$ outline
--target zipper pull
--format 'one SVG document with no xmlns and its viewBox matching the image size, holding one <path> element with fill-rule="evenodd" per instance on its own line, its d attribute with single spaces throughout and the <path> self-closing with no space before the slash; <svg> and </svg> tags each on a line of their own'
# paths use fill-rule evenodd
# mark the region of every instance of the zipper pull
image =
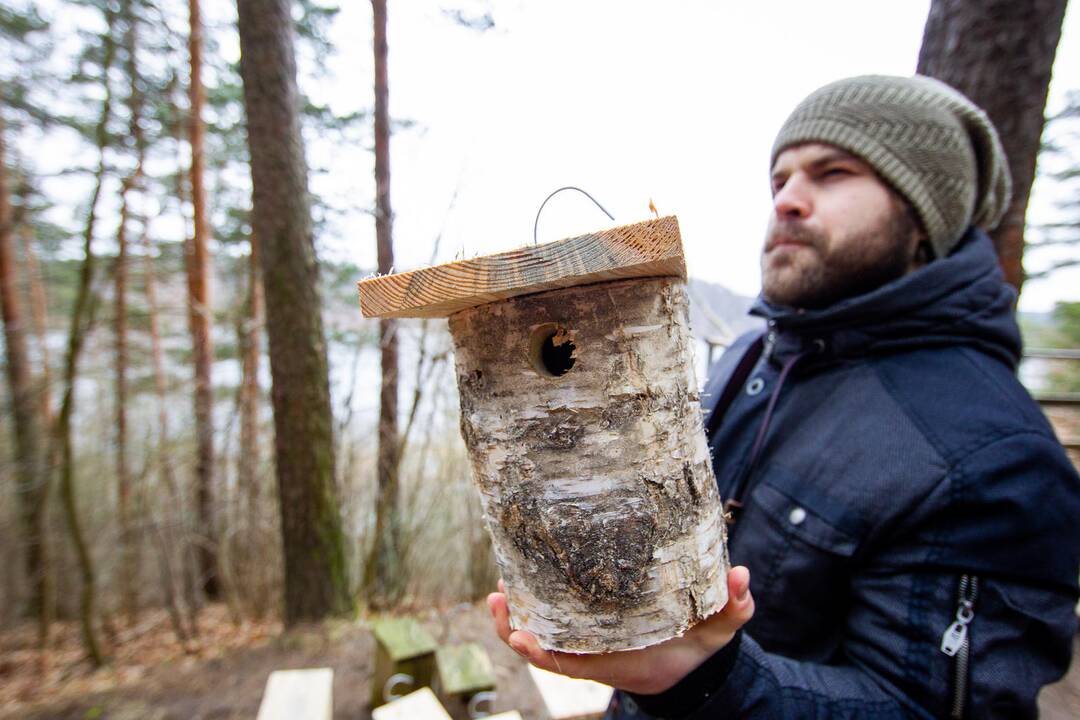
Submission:
<svg viewBox="0 0 1080 720">
<path fill-rule="evenodd" d="M 776 323 L 775 320 L 768 320 L 768 331 L 764 343 L 763 356 L 767 361 L 771 360 L 773 350 L 775 346 L 777 339 Z"/>
<path fill-rule="evenodd" d="M 940 647 L 941 651 L 950 657 L 954 657 L 965 643 L 967 636 L 967 630 L 966 623 L 962 622 L 958 619 L 951 624 L 945 631 L 942 637 Z"/>
<path fill-rule="evenodd" d="M 955 621 L 946 629 L 941 638 L 940 650 L 949 657 L 955 657 L 967 641 L 967 627 L 974 617 L 973 606 L 977 591 L 977 579 L 966 575 L 961 578 L 958 604 Z"/>
</svg>

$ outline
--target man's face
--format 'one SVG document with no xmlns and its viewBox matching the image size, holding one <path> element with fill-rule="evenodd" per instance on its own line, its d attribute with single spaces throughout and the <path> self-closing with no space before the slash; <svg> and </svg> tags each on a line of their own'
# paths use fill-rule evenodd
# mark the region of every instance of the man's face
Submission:
<svg viewBox="0 0 1080 720">
<path fill-rule="evenodd" d="M 849 297 L 869 292 L 917 268 L 916 249 L 923 235 L 903 200 L 882 181 L 868 164 L 840 149 L 820 143 L 808 143 L 785 149 L 777 158 L 772 170 L 773 212 L 770 217 L 762 258 L 763 296 L 772 303 L 796 308 L 819 309 Z"/>
</svg>

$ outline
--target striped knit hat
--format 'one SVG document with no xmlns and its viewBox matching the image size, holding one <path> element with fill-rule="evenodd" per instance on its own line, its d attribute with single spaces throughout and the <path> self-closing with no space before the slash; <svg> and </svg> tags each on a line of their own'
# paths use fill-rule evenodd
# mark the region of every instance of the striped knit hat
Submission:
<svg viewBox="0 0 1080 720">
<path fill-rule="evenodd" d="M 862 158 L 915 208 L 938 258 L 947 256 L 971 224 L 992 230 L 1002 219 L 1011 197 L 1011 182 L 1007 162 L 999 137 L 986 114 L 958 91 L 932 78 L 916 75 L 912 77 L 863 76 L 837 81 L 815 91 L 796 107 L 779 132 L 772 149 L 771 165 L 785 148 L 802 143 L 819 142 L 835 146 Z"/>
</svg>

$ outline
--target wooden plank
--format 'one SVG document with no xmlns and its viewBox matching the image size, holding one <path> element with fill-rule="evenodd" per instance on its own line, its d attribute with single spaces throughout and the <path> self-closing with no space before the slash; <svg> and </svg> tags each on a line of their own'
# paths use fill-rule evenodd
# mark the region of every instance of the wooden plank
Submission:
<svg viewBox="0 0 1080 720">
<path fill-rule="evenodd" d="M 678 222 L 674 215 L 536 246 L 527 246 L 512 251 L 390 275 L 368 278 L 358 283 L 361 311 L 365 317 L 444 317 L 460 310 L 495 301 L 546 290 L 625 278 L 670 276 L 686 278 L 686 270 Z"/>
<path fill-rule="evenodd" d="M 452 720 L 429 687 L 425 687 L 372 711 L 372 720 Z"/>
<path fill-rule="evenodd" d="M 1044 407 L 1051 407 L 1074 408 L 1080 407 L 1080 393 L 1035 393 L 1034 398 L 1038 403 Z"/>
<path fill-rule="evenodd" d="M 1025 348 L 1022 354 L 1023 359 L 1034 358 L 1056 360 L 1080 360 L 1080 349 L 1048 348 Z"/>
<path fill-rule="evenodd" d="M 543 670 L 530 665 L 528 669 L 533 680 L 542 697 L 548 713 L 553 720 L 589 720 L 602 717 L 610 701 L 613 691 L 611 687 L 592 681 L 570 678 Z"/>
<path fill-rule="evenodd" d="M 256 720 L 332 720 L 333 710 L 332 692 L 333 672 L 331 668 L 308 669 L 275 671 L 270 674 Z"/>
</svg>

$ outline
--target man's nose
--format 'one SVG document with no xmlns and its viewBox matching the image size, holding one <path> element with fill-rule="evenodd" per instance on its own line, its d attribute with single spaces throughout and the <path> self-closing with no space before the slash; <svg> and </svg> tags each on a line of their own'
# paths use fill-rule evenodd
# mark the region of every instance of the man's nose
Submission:
<svg viewBox="0 0 1080 720">
<path fill-rule="evenodd" d="M 782 187 L 775 194 L 773 198 L 775 214 L 778 220 L 793 219 L 804 219 L 809 217 L 812 207 L 810 194 L 804 180 L 797 174 L 788 178 Z"/>
</svg>

